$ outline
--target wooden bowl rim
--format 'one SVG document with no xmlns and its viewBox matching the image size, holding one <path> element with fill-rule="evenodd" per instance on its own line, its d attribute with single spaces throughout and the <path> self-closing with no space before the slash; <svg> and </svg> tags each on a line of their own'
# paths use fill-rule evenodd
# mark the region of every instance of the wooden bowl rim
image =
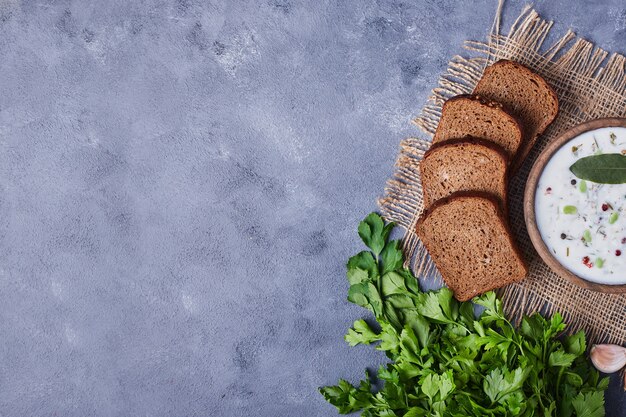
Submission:
<svg viewBox="0 0 626 417">
<path fill-rule="evenodd" d="M 528 176 L 524 193 L 524 217 L 531 242 L 542 259 L 550 268 L 560 276 L 581 287 L 594 291 L 606 293 L 626 293 L 626 284 L 619 284 L 615 285 L 595 283 L 578 276 L 561 264 L 552 254 L 543 240 L 536 224 L 535 207 L 535 197 L 538 181 L 547 163 L 551 159 L 555 152 L 572 139 L 581 134 L 593 130 L 609 127 L 626 127 L 626 118 L 601 118 L 579 124 L 567 130 L 550 142 L 537 158 Z"/>
</svg>

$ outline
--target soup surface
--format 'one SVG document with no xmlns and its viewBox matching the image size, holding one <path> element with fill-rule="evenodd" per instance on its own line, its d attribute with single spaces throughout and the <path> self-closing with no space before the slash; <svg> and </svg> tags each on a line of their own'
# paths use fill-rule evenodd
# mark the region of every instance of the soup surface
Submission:
<svg viewBox="0 0 626 417">
<path fill-rule="evenodd" d="M 626 284 L 626 202 L 626 184 L 599 184 L 577 178 L 569 169 L 578 159 L 599 153 L 620 153 L 626 150 L 626 128 L 615 127 L 599 129 L 583 133 L 558 149 L 545 167 L 539 180 L 535 196 L 535 209 L 537 225 L 543 240 L 558 261 L 577 276 L 593 282 L 607 284 Z"/>
</svg>

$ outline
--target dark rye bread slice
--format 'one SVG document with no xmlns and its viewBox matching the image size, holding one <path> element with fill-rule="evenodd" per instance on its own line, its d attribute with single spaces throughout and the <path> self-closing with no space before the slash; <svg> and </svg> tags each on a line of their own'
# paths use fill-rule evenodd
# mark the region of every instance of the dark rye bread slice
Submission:
<svg viewBox="0 0 626 417">
<path fill-rule="evenodd" d="M 534 145 L 538 137 L 550 124 L 555 119 L 558 112 L 558 99 L 556 94 L 546 81 L 540 76 L 521 64 L 508 60 L 500 60 L 486 68 L 482 77 L 475 88 L 473 93 L 488 99 L 498 101 L 511 111 L 523 122 L 524 136 L 522 145 L 512 164 L 514 171 L 520 166 Z"/>
<path fill-rule="evenodd" d="M 510 158 L 516 154 L 522 141 L 522 128 L 520 122 L 513 116 L 506 111 L 500 103 L 482 98 L 476 95 L 460 95 L 451 98 L 444 103 L 440 120 L 432 142 L 437 143 L 451 139 L 472 136 L 491 141 L 502 147 Z"/>
<path fill-rule="evenodd" d="M 512 238 L 505 219 L 496 199 L 484 193 L 458 193 L 438 201 L 422 215 L 417 224 L 416 230 L 447 285 L 451 289 L 458 300 L 465 301 L 485 292 L 523 279 L 527 273 L 527 267 Z"/>
<path fill-rule="evenodd" d="M 506 207 L 507 170 L 508 160 L 505 151 L 497 145 L 488 141 L 471 138 L 449 140 L 433 145 L 425 154 L 419 168 L 422 183 L 424 204 L 425 207 L 430 207 L 432 203 L 455 192 L 462 191 L 474 191 L 487 192 L 498 197 L 502 206 Z"/>
</svg>

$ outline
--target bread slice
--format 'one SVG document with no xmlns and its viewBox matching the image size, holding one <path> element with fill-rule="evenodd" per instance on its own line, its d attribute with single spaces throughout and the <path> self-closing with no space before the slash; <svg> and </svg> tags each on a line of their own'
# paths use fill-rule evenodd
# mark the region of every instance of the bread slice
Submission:
<svg viewBox="0 0 626 417">
<path fill-rule="evenodd" d="M 522 142 L 522 128 L 520 122 L 513 116 L 506 111 L 500 103 L 488 100 L 476 95 L 460 95 L 451 98 L 444 103 L 440 120 L 432 142 L 437 143 L 451 139 L 472 136 L 491 141 L 502 147 L 510 158 L 516 154 Z"/>
<path fill-rule="evenodd" d="M 508 60 L 500 60 L 486 68 L 482 77 L 475 88 L 473 93 L 487 99 L 500 102 L 514 113 L 522 122 L 524 130 L 523 144 L 511 165 L 515 171 L 523 162 L 538 138 L 556 117 L 558 110 L 558 99 L 556 94 L 546 81 L 540 76 L 521 64 Z"/>
<path fill-rule="evenodd" d="M 424 207 L 430 207 L 432 203 L 457 191 L 478 191 L 491 193 L 496 196 L 504 208 L 506 202 L 507 170 L 508 159 L 504 150 L 496 144 L 478 139 L 466 138 L 441 142 L 435 145 L 425 153 L 419 167 L 423 189 Z"/>
<path fill-rule="evenodd" d="M 484 193 L 458 193 L 438 201 L 422 215 L 417 224 L 416 230 L 447 285 L 451 289 L 458 300 L 465 301 L 485 292 L 523 279 L 527 273 L 527 267 L 518 249 L 513 241 L 505 219 L 496 199 Z"/>
</svg>

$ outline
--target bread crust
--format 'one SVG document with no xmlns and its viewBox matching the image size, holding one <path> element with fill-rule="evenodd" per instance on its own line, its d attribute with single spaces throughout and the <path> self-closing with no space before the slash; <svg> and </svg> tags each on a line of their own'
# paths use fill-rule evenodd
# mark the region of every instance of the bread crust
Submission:
<svg viewBox="0 0 626 417">
<path fill-rule="evenodd" d="M 551 106 L 551 111 L 549 115 L 541 124 L 537 126 L 535 132 L 531 131 L 529 126 L 524 125 L 523 120 L 521 123 L 524 138 L 517 153 L 512 160 L 512 171 L 514 172 L 518 170 L 534 146 L 538 138 L 549 126 L 556 118 L 558 114 L 559 106 L 558 97 L 553 89 L 544 78 L 524 65 L 514 61 L 505 59 L 501 59 L 485 69 L 483 75 L 475 87 L 474 92 L 481 91 L 485 83 L 490 81 L 490 74 L 500 68 L 512 68 L 517 71 L 523 73 L 525 77 L 534 80 L 537 85 L 541 85 L 552 99 Z M 522 117 L 519 115 L 514 115 L 521 121 Z"/>
<path fill-rule="evenodd" d="M 504 59 L 495 62 L 492 66 L 497 64 L 502 65 L 510 65 L 520 69 L 521 70 L 526 72 L 542 83 L 546 88 L 554 100 L 555 103 L 553 115 L 547 122 L 543 130 L 545 130 L 555 119 L 558 113 L 559 106 L 559 102 L 558 97 L 555 91 L 545 79 L 535 72 L 521 63 L 515 61 Z"/>
<path fill-rule="evenodd" d="M 490 141 L 470 136 L 467 136 L 463 138 L 458 138 L 442 141 L 432 145 L 430 149 L 423 156 L 422 161 L 426 161 L 431 156 L 443 148 L 466 144 L 473 144 L 496 152 L 496 153 L 501 159 L 505 167 L 503 182 L 508 189 L 509 171 L 508 167 L 509 163 L 509 157 L 506 151 L 499 145 Z M 505 188 L 502 198 L 501 204 L 506 214 L 508 215 L 508 194 Z M 423 186 L 422 190 L 423 196 L 425 202 L 430 201 L 428 188 Z M 424 175 L 423 168 L 423 163 L 420 163 L 420 174 L 423 182 Z"/>
<path fill-rule="evenodd" d="M 483 106 L 495 109 L 499 112 L 499 114 L 515 126 L 520 140 L 516 152 L 510 153 L 503 148 L 510 161 L 521 147 L 523 143 L 524 133 L 522 121 L 512 111 L 502 104 L 496 101 L 488 99 L 476 94 L 462 94 L 449 98 L 444 104 L 442 108 L 442 119 L 447 114 L 446 110 L 453 104 L 458 101 L 468 100 L 479 103 Z M 439 123 L 433 136 L 433 146 L 440 143 L 447 141 L 451 139 L 440 140 L 436 139 L 442 135 L 440 128 L 442 124 Z M 480 138 L 482 139 L 497 144 L 489 138 Z"/>
<path fill-rule="evenodd" d="M 505 116 L 515 124 L 518 128 L 521 134 L 523 131 L 523 123 L 514 113 L 509 107 L 497 101 L 489 99 L 480 95 L 472 93 L 466 94 L 460 94 L 447 99 L 442 108 L 442 112 L 445 107 L 447 103 L 452 102 L 459 100 L 466 99 L 476 101 L 483 105 L 494 108 L 502 110 Z"/>
<path fill-rule="evenodd" d="M 503 160 L 508 164 L 510 158 L 504 148 L 496 143 L 489 140 L 467 135 L 467 136 L 459 138 L 455 138 L 449 139 L 432 144 L 430 148 L 425 153 L 423 159 L 426 159 L 428 155 L 432 153 L 438 149 L 442 147 L 449 146 L 457 144 L 466 143 L 470 143 L 478 145 L 496 151 Z"/>
<path fill-rule="evenodd" d="M 484 201 L 488 201 L 495 209 L 499 221 L 505 232 L 504 234 L 510 245 L 520 265 L 524 271 L 524 275 L 509 280 L 501 281 L 494 281 L 474 292 L 460 293 L 455 292 L 455 298 L 460 301 L 466 301 L 471 299 L 477 295 L 524 279 L 528 272 L 528 266 L 524 257 L 513 238 L 507 219 L 505 218 L 503 209 L 497 197 L 489 193 L 481 192 L 472 192 L 460 191 L 437 201 L 428 209 L 423 212 L 416 224 L 416 232 L 429 252 L 432 253 L 427 242 L 428 239 L 423 239 L 424 234 L 423 225 L 425 220 L 439 209 L 459 199 L 480 199 Z M 451 279 L 442 274 L 443 280 L 447 282 Z M 433 258 L 433 262 L 437 265 L 437 260 Z"/>
</svg>

